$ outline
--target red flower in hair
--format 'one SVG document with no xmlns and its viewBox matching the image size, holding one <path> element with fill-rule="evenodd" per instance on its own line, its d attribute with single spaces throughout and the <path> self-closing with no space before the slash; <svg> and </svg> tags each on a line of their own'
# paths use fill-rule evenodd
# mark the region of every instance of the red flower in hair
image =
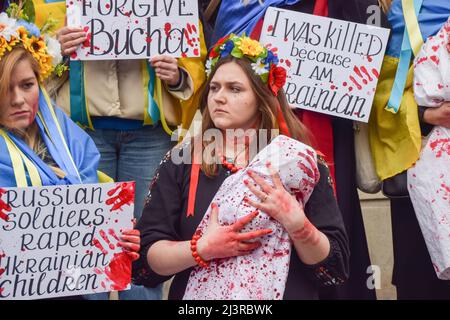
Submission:
<svg viewBox="0 0 450 320">
<path fill-rule="evenodd" d="M 277 66 L 276 66 L 272 64 L 271 67 L 269 75 L 268 83 L 269 87 L 274 95 L 278 97 L 278 92 L 284 85 L 286 81 L 286 75 L 287 77 L 286 71 L 283 67 Z"/>
<path fill-rule="evenodd" d="M 230 38 L 230 35 L 227 35 L 219 39 L 211 51 L 209 55 L 209 57 L 213 58 L 213 59 L 219 56 L 221 46 L 225 43 L 224 42 Z"/>
</svg>

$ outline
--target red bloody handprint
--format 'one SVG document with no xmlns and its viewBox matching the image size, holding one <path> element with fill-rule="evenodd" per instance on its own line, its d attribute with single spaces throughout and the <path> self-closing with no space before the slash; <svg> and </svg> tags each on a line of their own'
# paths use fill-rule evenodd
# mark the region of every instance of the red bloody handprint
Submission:
<svg viewBox="0 0 450 320">
<path fill-rule="evenodd" d="M 111 211 L 118 210 L 122 210 L 123 205 L 130 205 L 134 203 L 135 189 L 135 182 L 125 182 L 119 184 L 114 188 L 107 193 L 110 198 L 107 199 L 106 202 L 107 205 L 112 205 Z M 112 195 L 117 194 L 114 196 Z"/>
</svg>

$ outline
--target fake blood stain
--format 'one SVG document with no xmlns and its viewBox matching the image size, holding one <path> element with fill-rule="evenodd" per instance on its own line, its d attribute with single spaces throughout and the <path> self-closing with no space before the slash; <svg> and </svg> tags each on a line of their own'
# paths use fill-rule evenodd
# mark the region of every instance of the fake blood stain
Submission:
<svg viewBox="0 0 450 320">
<path fill-rule="evenodd" d="M 110 198 L 107 199 L 106 202 L 107 205 L 112 205 L 110 211 L 121 210 L 124 205 L 130 205 L 134 203 L 135 183 L 122 183 L 117 186 L 109 191 L 107 193 Z M 117 195 L 113 196 L 118 191 L 119 191 Z"/>
<path fill-rule="evenodd" d="M 0 188 L 0 219 L 2 219 L 5 221 L 9 221 L 9 218 L 6 213 L 11 211 L 12 210 L 11 206 L 2 200 L 3 195 L 6 194 L 6 190 Z"/>
<path fill-rule="evenodd" d="M 108 266 L 105 270 L 106 275 L 112 283 L 111 288 L 113 290 L 123 290 L 130 284 L 131 280 L 131 265 L 132 259 L 124 252 L 116 253 Z"/>
</svg>

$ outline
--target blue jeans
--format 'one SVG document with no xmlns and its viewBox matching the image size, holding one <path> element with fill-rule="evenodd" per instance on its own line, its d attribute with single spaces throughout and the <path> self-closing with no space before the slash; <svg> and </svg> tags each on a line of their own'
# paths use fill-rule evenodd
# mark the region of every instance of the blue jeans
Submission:
<svg viewBox="0 0 450 320">
<path fill-rule="evenodd" d="M 136 181 L 136 189 L 134 215 L 137 220 L 141 217 L 145 199 L 152 178 L 162 159 L 166 153 L 173 145 L 168 134 L 163 129 L 159 123 L 153 127 L 147 126 L 140 129 L 123 131 L 110 129 L 97 129 L 93 131 L 88 130 L 87 132 L 94 141 L 101 155 L 101 158 L 98 169 L 108 175 L 116 181 Z M 124 300 L 162 300 L 162 285 L 154 288 L 132 285 L 130 290 L 119 292 L 119 299 Z M 99 293 L 91 295 L 85 295 L 85 298 L 92 300 L 104 300 L 108 299 L 108 293 Z"/>
</svg>

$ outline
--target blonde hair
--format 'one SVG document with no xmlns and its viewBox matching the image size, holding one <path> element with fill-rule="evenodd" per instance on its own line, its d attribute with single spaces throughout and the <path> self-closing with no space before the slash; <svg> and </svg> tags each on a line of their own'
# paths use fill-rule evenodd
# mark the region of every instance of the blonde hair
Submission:
<svg viewBox="0 0 450 320">
<path fill-rule="evenodd" d="M 213 122 L 207 107 L 209 91 L 210 91 L 210 83 L 220 66 L 229 63 L 233 62 L 239 65 L 246 75 L 249 77 L 251 86 L 257 97 L 259 110 L 261 119 L 259 129 L 266 129 L 269 134 L 267 143 L 275 137 L 271 136 L 272 129 L 279 129 L 277 117 L 280 108 L 284 118 L 291 137 L 306 144 L 310 144 L 309 133 L 305 126 L 300 122 L 291 109 L 287 100 L 283 88 L 278 93 L 278 97 L 274 96 L 267 84 L 263 83 L 260 77 L 256 75 L 251 66 L 251 62 L 246 59 L 240 59 L 230 56 L 219 60 L 210 75 L 206 83 L 201 102 L 202 118 L 202 133 L 200 137 L 208 130 L 216 128 Z M 202 161 L 202 170 L 206 175 L 211 177 L 217 175 L 218 171 L 216 162 L 206 161 Z M 206 147 L 213 142 L 210 141 L 201 141 L 202 156 Z M 191 145 L 192 157 L 195 158 L 194 151 L 194 146 L 199 143 L 197 136 Z M 263 143 L 263 141 L 258 142 Z"/>
<path fill-rule="evenodd" d="M 39 76 L 40 70 L 39 64 L 34 57 L 22 46 L 15 46 L 11 51 L 6 53 L 0 60 L 0 99 L 4 99 L 8 94 L 10 83 L 14 68 L 22 61 L 28 61 L 38 82 L 40 78 Z M 46 147 L 41 138 L 38 126 L 35 121 L 31 125 L 24 130 L 14 129 L 6 129 L 19 137 L 43 160 L 48 152 Z M 66 175 L 62 170 L 54 166 L 49 166 L 55 173 L 58 177 L 62 178 Z"/>
<path fill-rule="evenodd" d="M 16 46 L 9 52 L 5 53 L 5 55 L 0 58 L 0 97 L 6 97 L 8 94 L 11 77 L 14 69 L 21 61 L 25 60 L 29 62 L 37 80 L 39 76 L 40 69 L 39 64 L 29 52 L 22 46 Z"/>
<path fill-rule="evenodd" d="M 387 14 L 388 13 L 392 3 L 392 0 L 378 0 L 379 5 L 382 9 L 385 14 Z"/>
</svg>

